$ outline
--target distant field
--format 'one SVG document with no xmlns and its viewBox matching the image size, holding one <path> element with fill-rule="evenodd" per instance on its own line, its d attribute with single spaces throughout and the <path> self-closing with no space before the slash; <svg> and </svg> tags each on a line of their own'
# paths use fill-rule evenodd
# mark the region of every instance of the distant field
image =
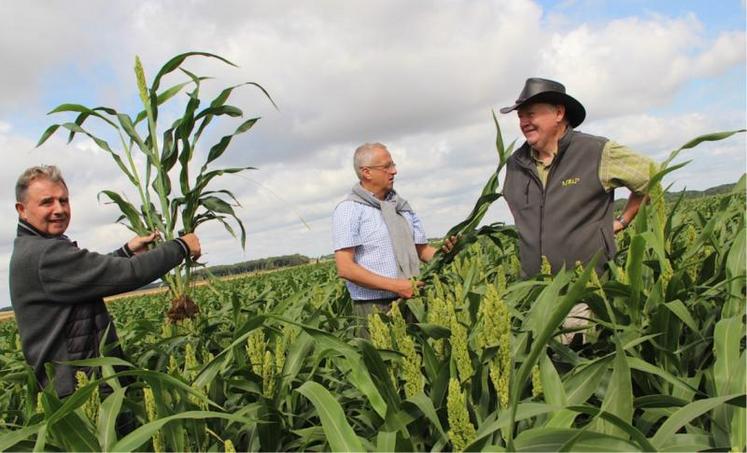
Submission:
<svg viewBox="0 0 747 453">
<path fill-rule="evenodd" d="M 152 288 L 141 289 L 105 298 L 105 302 L 109 302 L 128 297 L 143 296 L 157 294 L 167 291 L 165 287 L 154 287 Z M 228 281 L 254 275 L 266 274 L 297 267 L 312 266 L 316 263 L 308 263 L 294 266 L 289 266 L 281 268 L 243 273 L 226 276 L 218 277 L 219 280 L 224 281 Z M 10 310 L 6 311 L 0 312 L 0 323 L 14 318 L 14 312 Z M 204 286 L 209 281 L 208 279 L 195 281 L 195 286 Z"/>
</svg>

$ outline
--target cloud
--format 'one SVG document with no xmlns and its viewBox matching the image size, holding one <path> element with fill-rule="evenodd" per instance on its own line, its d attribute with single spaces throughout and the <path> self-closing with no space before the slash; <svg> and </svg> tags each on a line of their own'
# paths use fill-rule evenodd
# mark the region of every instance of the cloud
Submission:
<svg viewBox="0 0 747 453">
<path fill-rule="evenodd" d="M 540 73 L 565 81 L 569 92 L 582 101 L 591 115 L 597 119 L 638 112 L 667 104 L 688 83 L 699 78 L 715 76 L 737 65 L 743 65 L 745 60 L 745 32 L 728 31 L 720 33 L 715 41 L 710 42 L 703 37 L 703 26 L 694 15 L 679 18 L 653 16 L 646 18 L 631 17 L 594 25 L 582 24 L 574 28 L 553 33 L 546 48 L 541 52 L 542 60 Z"/>
<path fill-rule="evenodd" d="M 0 53 L 3 57 L 5 70 L 3 76 L 3 83 L 0 89 L 0 113 L 24 111 L 28 113 L 38 109 L 44 94 L 40 88 L 59 88 L 64 81 L 75 82 L 67 74 L 88 79 L 96 74 L 98 69 L 118 59 L 109 58 L 116 55 L 128 38 L 122 32 L 119 18 L 126 17 L 129 7 L 126 2 L 97 3 L 80 0 L 51 4 L 3 2 L 0 6 Z M 54 78 L 49 72 L 54 71 Z M 86 89 L 95 88 L 90 85 Z"/>
<path fill-rule="evenodd" d="M 251 131 L 236 138 L 216 166 L 258 166 L 255 170 L 217 180 L 214 187 L 232 190 L 243 207 L 236 212 L 246 224 L 249 241 L 245 252 L 218 224 L 198 228 L 210 265 L 293 252 L 317 256 L 331 252 L 330 214 L 355 180 L 350 163 L 353 148 L 365 141 L 381 141 L 388 145 L 398 165 L 397 188 L 417 209 L 429 236 L 438 236 L 466 217 L 497 163 L 491 110 L 513 103 L 526 77 L 537 75 L 560 79 L 590 112 L 581 130 L 615 139 L 658 159 L 697 134 L 745 126 L 744 98 L 716 90 L 697 92 L 703 104 L 686 102 L 699 83 L 719 87 L 728 72 L 730 86 L 744 87 L 745 31 L 709 28 L 694 14 L 675 17 L 650 12 L 586 24 L 560 15 L 563 6 L 544 8 L 529 0 L 469 2 L 435 1 L 427 6 L 396 1 L 247 2 L 232 0 L 224 2 L 157 0 L 100 4 L 81 1 L 39 6 L 32 3 L 8 2 L 0 4 L 0 49 L 9 70 L 0 89 L 0 175 L 6 183 L 0 201 L 12 215 L 0 216 L 0 229 L 9 239 L 15 230 L 12 183 L 23 168 L 42 162 L 60 164 L 72 189 L 73 217 L 70 233 L 84 245 L 100 252 L 114 249 L 131 235 L 116 224 L 117 208 L 97 202 L 98 191 L 108 187 L 138 199 L 108 155 L 88 140 L 78 139 L 68 146 L 59 135 L 37 150 L 33 146 L 46 123 L 73 118 L 65 115 L 43 116 L 46 111 L 63 102 L 109 105 L 130 113 L 138 108 L 131 62 L 138 53 L 150 78 L 170 56 L 189 50 L 204 50 L 221 54 L 239 65 L 238 69 L 207 58 L 191 58 L 186 66 L 197 74 L 214 76 L 200 90 L 207 103 L 222 87 L 246 81 L 260 82 L 280 105 L 278 111 L 252 86 L 235 90 L 230 101 L 244 110 L 245 117 L 262 116 Z M 681 184 L 713 185 L 738 178 L 744 168 L 744 136 L 694 149 L 695 161 L 677 174 Z M 203 138 L 194 162 L 203 161 L 210 146 L 239 123 L 220 118 Z M 498 115 L 506 143 L 521 137 L 515 115 Z M 497 202 L 485 221 L 512 221 L 505 204 Z M 181 112 L 168 106 L 159 113 L 162 124 L 170 124 Z M 164 80 L 164 87 L 185 77 L 177 72 Z M 0 245 L 0 256 L 10 256 L 10 240 Z M 179 94 L 173 103 L 183 103 L 187 95 Z"/>
<path fill-rule="evenodd" d="M 747 49 L 745 36 L 745 32 L 726 32 L 719 35 L 715 42 L 706 50 L 693 59 L 691 70 L 695 75 L 703 77 L 714 76 L 720 74 L 727 68 L 744 63 Z"/>
<path fill-rule="evenodd" d="M 610 137 L 621 143 L 628 145 L 654 158 L 665 159 L 671 152 L 697 136 L 721 130 L 735 130 L 741 127 L 735 111 L 731 114 L 726 113 L 722 119 L 700 113 L 689 113 L 671 116 L 657 116 L 650 114 L 634 114 L 621 116 L 613 119 L 607 119 L 591 122 L 581 127 L 585 130 L 591 130 L 598 134 Z M 720 144 L 731 143 L 737 145 L 744 142 L 744 135 L 740 134 L 724 142 L 715 142 Z M 707 142 L 698 146 L 706 148 L 712 145 Z"/>
<path fill-rule="evenodd" d="M 541 10 L 531 2 L 517 1 L 502 5 L 486 2 L 463 4 L 440 2 L 433 8 L 403 6 L 401 2 L 355 2 L 343 8 L 339 2 L 311 4 L 293 2 L 263 3 L 243 9 L 242 20 L 236 20 L 229 3 L 222 8 L 206 7 L 206 2 L 165 2 L 146 3 L 135 8 L 127 32 L 131 39 L 126 46 L 139 50 L 148 69 L 179 49 L 199 48 L 223 54 L 242 66 L 237 71 L 195 58 L 189 67 L 199 73 L 214 75 L 227 83 L 249 80 L 260 81 L 280 104 L 280 112 L 275 112 L 251 89 L 236 91 L 236 102 L 250 112 L 265 116 L 252 137 L 241 138 L 240 142 L 255 145 L 254 163 L 263 164 L 269 159 L 294 159 L 306 152 L 335 144 L 352 144 L 371 139 L 386 139 L 412 133 L 469 124 L 490 108 L 494 94 L 505 82 L 507 91 L 532 67 L 521 46 L 505 45 L 519 41 L 528 46 L 539 44 Z"/>
<path fill-rule="evenodd" d="M 724 112 L 723 118 L 699 113 L 691 113 L 672 116 L 656 116 L 649 114 L 627 115 L 615 118 L 591 122 L 582 126 L 584 131 L 609 137 L 620 143 L 625 144 L 659 162 L 663 161 L 674 151 L 695 137 L 714 132 L 728 130 L 736 130 L 744 127 L 744 117 L 735 112 Z M 722 184 L 736 182 L 745 170 L 746 161 L 744 151 L 747 146 L 744 133 L 740 133 L 722 141 L 710 142 L 703 142 L 695 148 L 681 152 L 675 163 L 690 161 L 685 167 L 665 177 L 665 184 L 672 184 L 672 190 L 690 189 L 702 190 Z"/>
</svg>

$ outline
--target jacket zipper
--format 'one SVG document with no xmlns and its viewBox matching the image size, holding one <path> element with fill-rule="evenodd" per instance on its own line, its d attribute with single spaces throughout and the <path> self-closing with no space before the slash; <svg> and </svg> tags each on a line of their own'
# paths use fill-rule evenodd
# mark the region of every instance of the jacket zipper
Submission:
<svg viewBox="0 0 747 453">
<path fill-rule="evenodd" d="M 546 193 L 545 188 L 540 179 L 536 171 L 536 168 L 532 167 L 524 162 L 521 162 L 523 169 L 528 173 L 538 186 L 542 193 L 541 201 L 540 206 L 540 219 L 539 240 L 540 262 L 541 264 L 541 259 L 543 248 L 542 239 L 543 235 L 544 219 L 544 213 L 545 199 Z M 528 196 L 529 184 L 527 184 L 526 196 L 528 202 Z M 548 172 L 548 182 L 550 175 Z M 550 171 L 552 173 L 552 167 Z"/>
<path fill-rule="evenodd" d="M 546 189 L 549 184 L 554 171 L 559 166 L 559 162 L 562 154 L 559 149 L 558 152 L 547 175 L 545 184 L 543 185 L 536 171 L 536 168 L 530 166 L 524 162 L 522 162 L 522 166 L 530 175 L 539 186 L 542 194 L 540 206 L 539 244 L 540 260 L 541 265 L 541 257 L 544 256 L 543 247 L 544 223 L 544 209 L 546 202 L 547 191 Z M 527 187 L 526 195 L 528 199 L 528 185 Z"/>
<path fill-rule="evenodd" d="M 540 252 L 542 257 L 543 255 L 542 239 L 544 228 L 544 208 L 546 201 L 547 188 L 555 171 L 560 166 L 560 162 L 570 142 L 569 140 L 566 145 L 561 148 L 561 139 L 558 142 L 558 148 L 550 169 L 547 175 L 546 181 L 542 188 L 542 200 L 540 216 Z M 570 132 L 567 131 L 566 134 Z"/>
<path fill-rule="evenodd" d="M 540 208 L 539 246 L 540 258 L 541 265 L 541 257 L 544 256 L 543 249 L 544 221 L 544 208 L 546 204 L 547 188 L 555 171 L 554 170 L 560 165 L 560 161 L 565 153 L 565 150 L 570 146 L 571 138 L 568 134 L 575 132 L 570 128 L 558 142 L 558 148 L 557 153 L 552 163 L 552 166 L 549 171 L 544 186 L 537 173 L 536 168 L 528 162 L 522 159 L 517 159 L 517 163 L 519 163 L 524 170 L 528 172 L 541 189 L 542 194 Z M 528 185 L 526 196 L 528 197 Z M 527 149 L 527 153 L 531 152 Z"/>
</svg>

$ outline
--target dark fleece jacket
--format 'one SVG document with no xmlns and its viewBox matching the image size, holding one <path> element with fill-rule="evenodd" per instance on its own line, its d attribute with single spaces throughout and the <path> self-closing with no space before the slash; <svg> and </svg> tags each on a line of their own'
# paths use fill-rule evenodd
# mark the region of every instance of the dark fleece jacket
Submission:
<svg viewBox="0 0 747 453">
<path fill-rule="evenodd" d="M 511 155 L 508 161 L 503 193 L 514 218 L 519 234 L 519 248 L 522 272 L 527 278 L 536 275 L 540 270 L 542 256 L 548 257 L 554 274 L 563 268 L 571 269 L 579 262 L 586 264 L 598 253 L 597 272 L 602 274 L 606 262 L 615 256 L 615 241 L 612 228 L 614 191 L 606 191 L 602 185 L 598 175 L 602 152 L 607 138 L 589 135 L 569 129 L 558 143 L 558 152 L 549 174 L 546 187 L 542 185 L 530 153 L 530 146 L 526 143 Z"/>
<path fill-rule="evenodd" d="M 107 335 L 104 344 L 114 346 L 118 339 L 115 329 L 103 301 L 104 297 L 135 289 L 161 277 L 185 258 L 187 252 L 186 245 L 179 240 L 166 242 L 148 252 L 135 256 L 125 246 L 107 256 L 81 248 L 64 236 L 46 237 L 27 223 L 20 221 L 10 264 L 10 293 L 25 358 L 34 369 L 39 384 L 46 387 L 47 379 L 44 364 L 50 362 L 55 363 L 55 388 L 60 397 L 74 392 L 76 367 L 58 364 L 60 362 L 98 357 L 103 334 Z M 121 350 L 116 346 L 106 354 L 121 356 Z"/>
</svg>

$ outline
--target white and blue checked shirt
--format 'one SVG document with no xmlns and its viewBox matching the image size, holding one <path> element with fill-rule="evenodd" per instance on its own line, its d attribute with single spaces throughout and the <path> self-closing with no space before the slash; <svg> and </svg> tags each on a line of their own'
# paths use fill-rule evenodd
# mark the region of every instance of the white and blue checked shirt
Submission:
<svg viewBox="0 0 747 453">
<path fill-rule="evenodd" d="M 342 249 L 355 247 L 354 260 L 357 264 L 370 271 L 379 275 L 392 278 L 398 278 L 398 270 L 395 256 L 389 233 L 380 210 L 357 202 L 346 200 L 336 206 L 333 216 L 333 245 L 335 251 Z M 397 298 L 396 294 L 388 291 L 365 288 L 348 281 L 346 285 L 353 300 L 367 300 L 387 298 Z M 420 219 L 414 212 L 401 212 L 408 222 L 413 233 L 414 244 L 427 244 L 427 238 Z"/>
</svg>

